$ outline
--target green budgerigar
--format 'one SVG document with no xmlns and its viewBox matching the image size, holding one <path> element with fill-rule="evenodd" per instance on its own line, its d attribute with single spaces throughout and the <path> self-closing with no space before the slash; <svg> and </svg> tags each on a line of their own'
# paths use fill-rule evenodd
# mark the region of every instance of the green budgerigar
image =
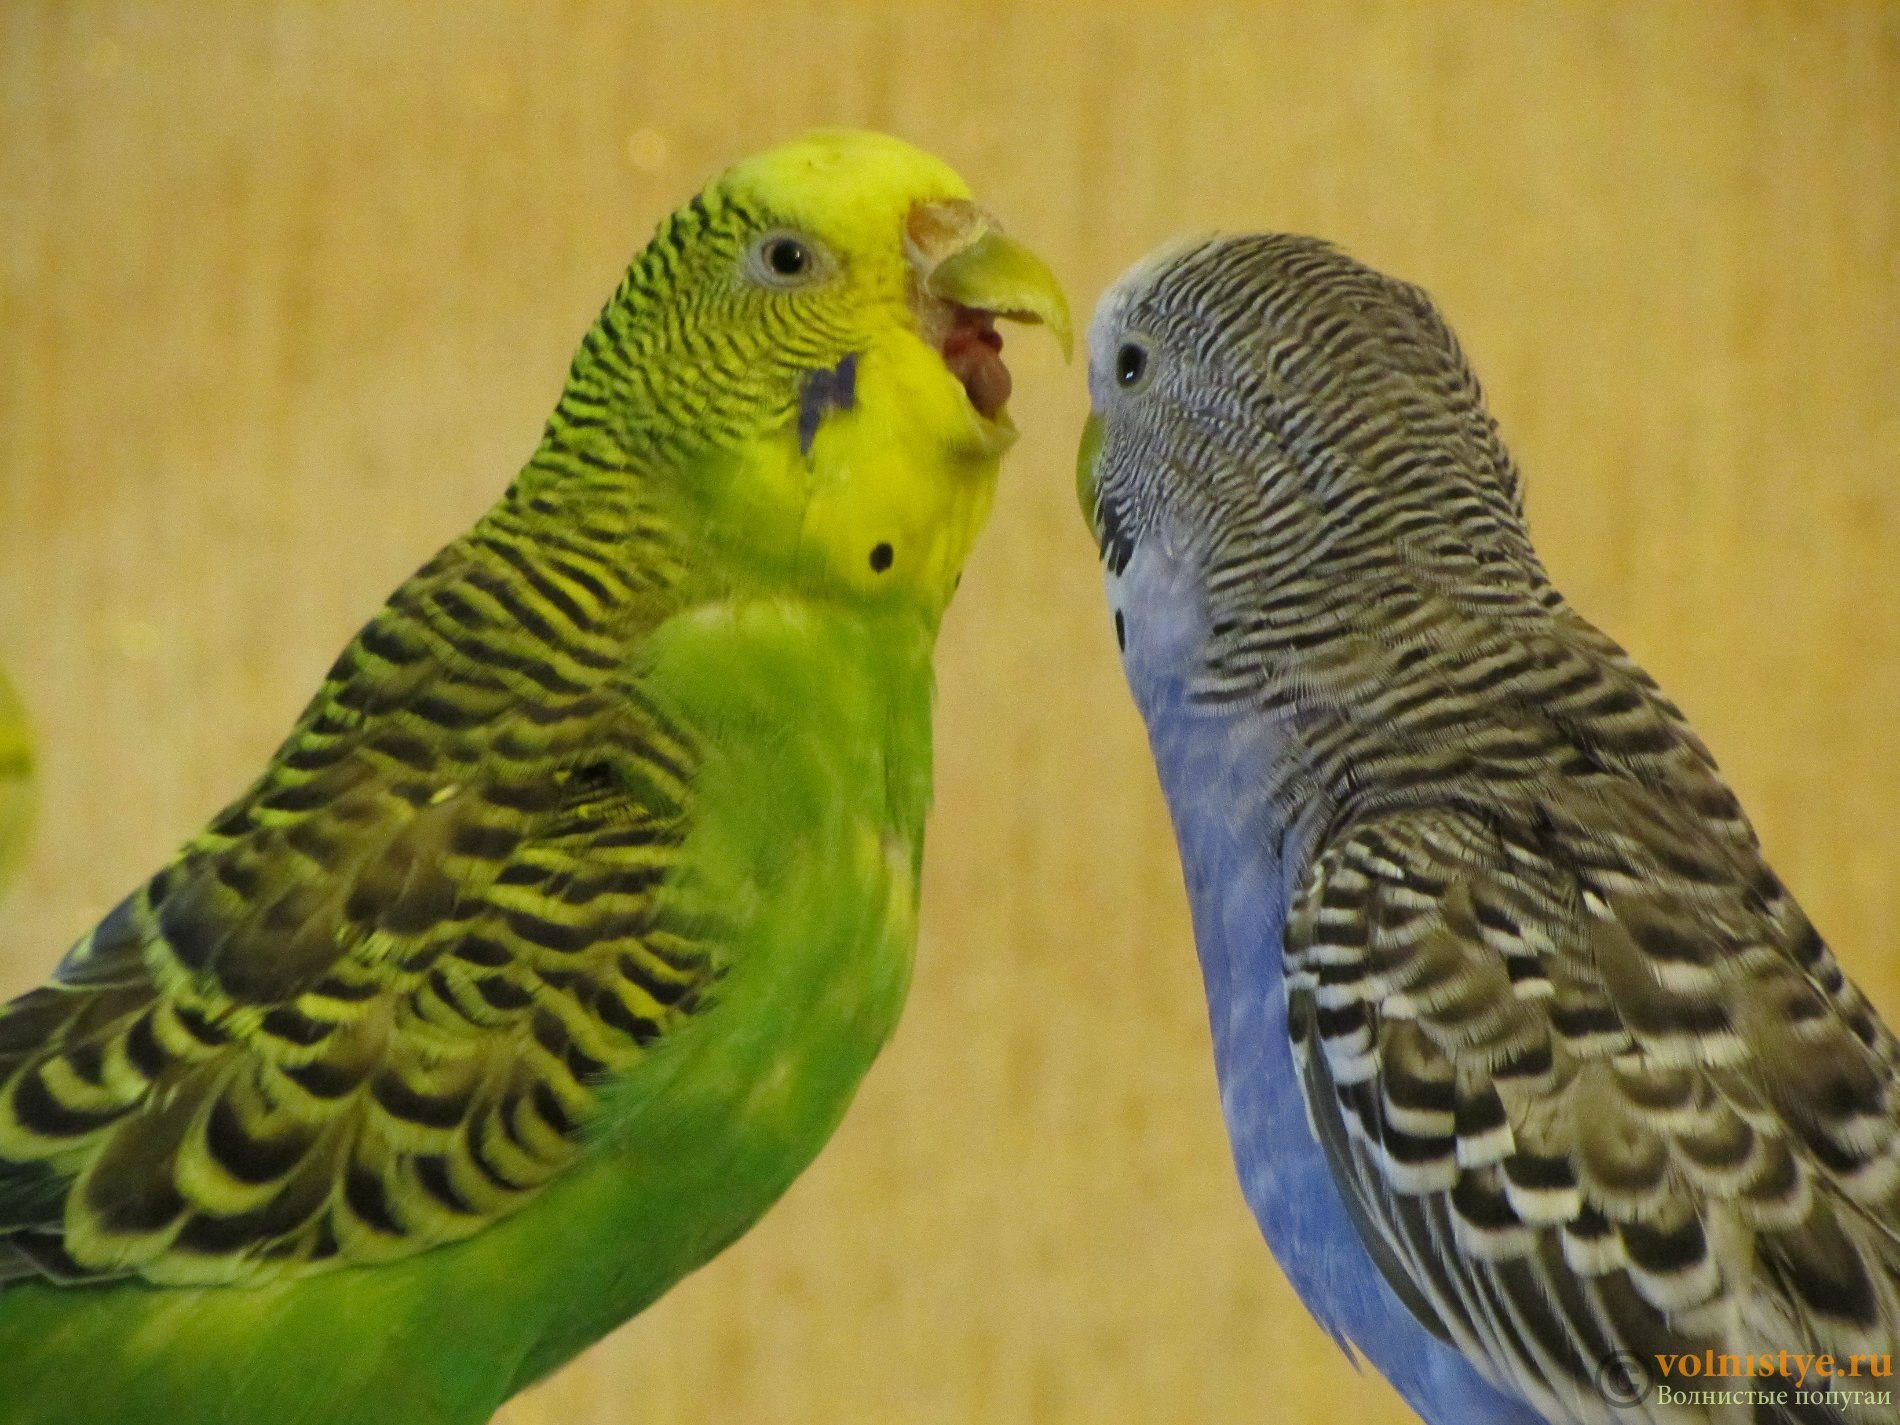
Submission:
<svg viewBox="0 0 1900 1425">
<path fill-rule="evenodd" d="M 910 977 L 930 761 L 931 649 L 1012 435 L 996 318 L 1043 321 L 1067 340 L 1067 308 L 1047 267 L 1001 231 L 944 164 L 893 138 L 825 131 L 734 166 L 662 223 L 584 339 L 538 450 L 492 511 L 403 585 L 355 639 L 259 780 L 76 945 L 48 983 L 0 1011 L 0 1420 L 12 1425 L 473 1423 L 646 1305 L 747 1230 L 821 1148 L 897 1019 Z"/>
</svg>

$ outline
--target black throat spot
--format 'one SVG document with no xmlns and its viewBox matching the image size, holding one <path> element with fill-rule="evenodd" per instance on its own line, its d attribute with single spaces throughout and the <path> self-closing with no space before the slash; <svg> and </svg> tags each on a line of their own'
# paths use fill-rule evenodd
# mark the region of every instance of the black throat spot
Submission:
<svg viewBox="0 0 1900 1425">
<path fill-rule="evenodd" d="M 816 435 L 826 415 L 832 410 L 849 411 L 855 407 L 858 354 L 852 353 L 843 357 L 834 368 L 813 370 L 807 373 L 801 393 L 798 426 L 800 456 L 809 456 Z"/>
<path fill-rule="evenodd" d="M 1122 511 L 1114 500 L 1098 495 L 1094 515 L 1098 545 L 1107 568 L 1113 574 L 1120 575 L 1125 569 L 1133 552 L 1134 540 L 1127 530 Z"/>
</svg>

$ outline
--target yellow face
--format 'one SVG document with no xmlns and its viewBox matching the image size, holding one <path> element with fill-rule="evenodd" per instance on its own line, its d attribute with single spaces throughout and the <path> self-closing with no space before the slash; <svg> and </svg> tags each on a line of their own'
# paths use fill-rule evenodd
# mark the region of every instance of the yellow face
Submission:
<svg viewBox="0 0 1900 1425">
<path fill-rule="evenodd" d="M 790 570 L 793 580 L 867 598 L 905 597 L 941 610 L 990 507 L 1000 456 L 1014 438 L 997 319 L 1047 323 L 1067 346 L 1069 313 L 1047 266 L 1005 235 L 949 167 L 905 143 L 876 134 L 825 131 L 740 162 L 702 194 L 703 236 L 720 238 L 724 268 L 688 267 L 680 286 L 716 292 L 719 326 L 736 333 L 724 363 L 716 346 L 701 367 L 731 366 L 757 417 L 723 449 L 730 477 L 703 491 L 718 505 L 707 514 L 734 554 Z"/>
</svg>

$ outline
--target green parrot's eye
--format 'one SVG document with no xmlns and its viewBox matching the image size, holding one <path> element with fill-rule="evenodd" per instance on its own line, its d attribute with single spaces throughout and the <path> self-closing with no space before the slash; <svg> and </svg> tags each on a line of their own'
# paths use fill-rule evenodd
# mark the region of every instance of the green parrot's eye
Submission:
<svg viewBox="0 0 1900 1425">
<path fill-rule="evenodd" d="M 813 242 L 795 233 L 776 231 L 764 234 L 753 243 L 747 254 L 747 266 L 754 280 L 765 286 L 787 288 L 803 285 L 822 275 L 825 269 L 823 255 Z"/>
<path fill-rule="evenodd" d="M 1130 387 L 1139 383 L 1147 370 L 1148 355 L 1145 349 L 1137 343 L 1129 342 L 1122 345 L 1116 353 L 1115 366 L 1115 377 L 1117 384 L 1123 387 Z"/>
<path fill-rule="evenodd" d="M 782 277 L 795 277 L 803 274 L 810 266 L 810 254 L 804 244 L 793 238 L 778 238 L 768 243 L 764 250 L 765 261 L 770 270 Z"/>
</svg>

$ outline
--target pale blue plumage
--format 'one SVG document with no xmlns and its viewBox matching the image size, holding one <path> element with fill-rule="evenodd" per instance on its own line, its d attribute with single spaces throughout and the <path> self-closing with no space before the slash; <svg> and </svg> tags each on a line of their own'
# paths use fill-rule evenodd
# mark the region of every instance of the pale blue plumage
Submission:
<svg viewBox="0 0 1900 1425">
<path fill-rule="evenodd" d="M 1540 1425 L 1537 1413 L 1493 1389 L 1458 1351 L 1434 1335 L 1407 1309 L 1381 1274 L 1356 1229 L 1310 1122 L 1291 1055 L 1280 940 L 1290 894 L 1289 867 L 1279 854 L 1289 825 L 1286 813 L 1263 793 L 1276 749 L 1272 719 L 1194 702 L 1187 693 L 1206 635 L 1196 557 L 1172 553 L 1176 539 L 1152 538 L 1137 548 L 1121 573 L 1107 576 L 1110 607 L 1122 615 L 1124 672 L 1145 722 L 1179 845 L 1207 999 L 1223 1113 L 1243 1191 L 1276 1260 L 1310 1312 L 1348 1353 L 1358 1350 L 1433 1425 Z"/>
</svg>

